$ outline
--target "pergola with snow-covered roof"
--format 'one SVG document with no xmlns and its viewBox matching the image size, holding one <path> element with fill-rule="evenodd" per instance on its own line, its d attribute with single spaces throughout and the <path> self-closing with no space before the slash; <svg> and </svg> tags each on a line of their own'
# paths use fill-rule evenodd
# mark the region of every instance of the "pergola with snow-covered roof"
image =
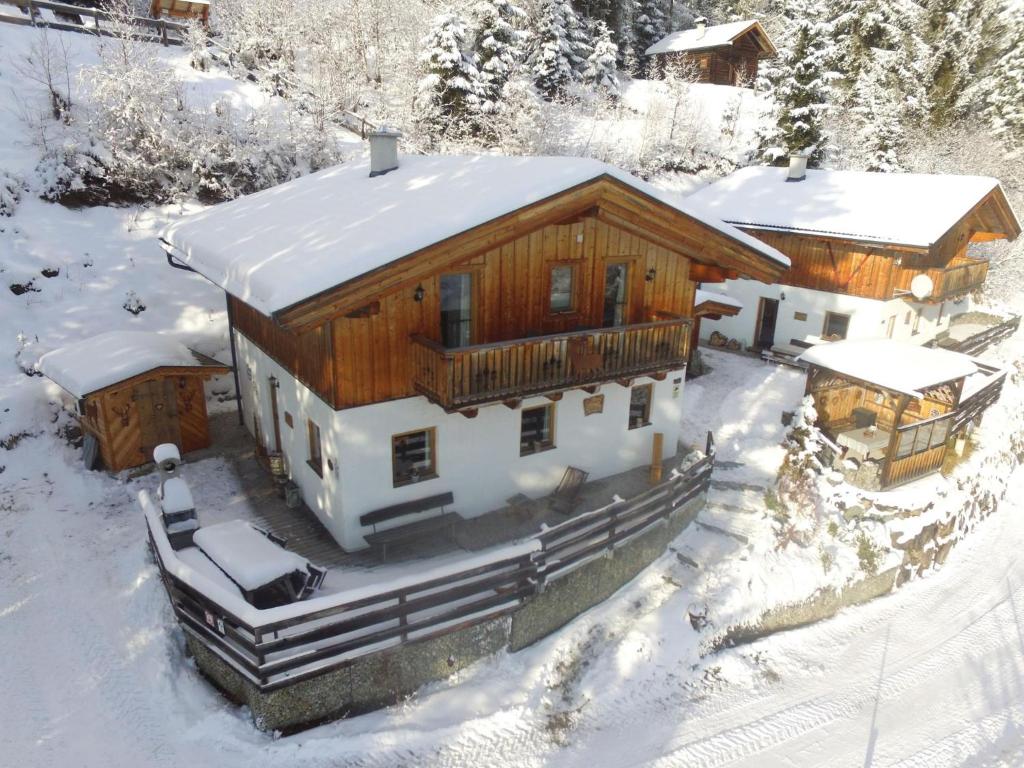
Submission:
<svg viewBox="0 0 1024 768">
<path fill-rule="evenodd" d="M 831 342 L 810 348 L 798 358 L 808 365 L 806 392 L 813 397 L 820 428 L 845 451 L 846 459 L 877 465 L 880 488 L 888 488 L 927 475 L 942 467 L 949 439 L 979 417 L 984 409 L 997 399 L 1006 373 L 961 353 L 887 339 Z"/>
<path fill-rule="evenodd" d="M 695 76 L 699 82 L 723 85 L 743 85 L 751 83 L 756 78 L 759 60 L 777 55 L 776 47 L 760 23 L 755 20 L 741 20 L 708 27 L 706 19 L 697 18 L 694 28 L 671 33 L 648 48 L 645 54 L 653 59 L 659 72 L 670 72 L 674 69 L 682 69 L 687 76 Z"/>
<path fill-rule="evenodd" d="M 167 335 L 136 331 L 114 331 L 91 337 L 44 354 L 38 362 L 37 369 L 66 392 L 87 438 L 86 460 L 91 466 L 98 455 L 109 470 L 116 471 L 148 463 L 155 445 L 173 442 L 183 453 L 209 446 L 204 380 L 212 376 L 226 374 L 231 368 L 189 348 Z"/>
</svg>

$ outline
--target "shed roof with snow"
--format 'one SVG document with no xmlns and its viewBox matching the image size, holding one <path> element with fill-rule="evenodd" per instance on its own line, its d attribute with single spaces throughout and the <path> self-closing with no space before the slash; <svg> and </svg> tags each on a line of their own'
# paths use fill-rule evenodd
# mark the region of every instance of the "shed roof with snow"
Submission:
<svg viewBox="0 0 1024 768">
<path fill-rule="evenodd" d="M 886 389 L 920 398 L 924 389 L 970 376 L 979 370 L 977 363 L 970 357 L 964 354 L 938 348 L 928 348 L 908 342 L 889 339 L 847 340 L 816 345 L 800 355 L 798 360 Z"/>
<path fill-rule="evenodd" d="M 708 26 L 698 24 L 695 28 L 673 32 L 652 45 L 645 52 L 647 56 L 661 54 L 696 51 L 729 46 L 745 35 L 751 32 L 765 56 L 775 55 L 777 51 L 761 24 L 755 20 L 741 20 L 718 25 Z"/>
<path fill-rule="evenodd" d="M 843 238 L 929 249 L 960 221 L 975 212 L 979 217 L 978 230 L 996 237 L 1016 238 L 1022 229 L 996 178 L 964 175 L 893 173 L 829 170 L 808 170 L 803 181 L 787 181 L 788 169 L 775 167 L 746 167 L 694 193 L 688 199 L 697 209 L 743 228 L 769 230 Z"/>
<path fill-rule="evenodd" d="M 789 259 L 777 250 L 708 213 L 702 212 L 678 195 L 658 189 L 616 167 L 589 158 L 480 156 L 468 157 L 404 156 L 398 169 L 371 179 L 367 160 L 341 165 L 199 212 L 167 227 L 160 236 L 167 253 L 264 314 L 272 315 L 381 268 L 407 256 L 534 204 L 602 179 L 613 180 L 715 230 L 745 250 L 777 266 L 789 267 Z"/>
<path fill-rule="evenodd" d="M 65 346 L 42 355 L 37 366 L 40 372 L 78 399 L 113 385 L 160 368 L 209 369 L 210 374 L 227 371 L 228 367 L 187 347 L 169 336 L 157 333 L 137 331 L 111 331 Z"/>
</svg>

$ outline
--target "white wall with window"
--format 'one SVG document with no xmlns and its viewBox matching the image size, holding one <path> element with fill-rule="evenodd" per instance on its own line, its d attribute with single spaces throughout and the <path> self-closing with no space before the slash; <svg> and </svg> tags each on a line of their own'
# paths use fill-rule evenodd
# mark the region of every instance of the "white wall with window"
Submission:
<svg viewBox="0 0 1024 768">
<path fill-rule="evenodd" d="M 266 383 L 271 375 L 278 380 L 277 397 L 282 449 L 289 472 L 309 507 L 344 548 L 351 550 L 365 547 L 359 516 L 381 507 L 452 491 L 456 502 L 450 508 L 469 518 L 499 509 L 509 497 L 522 493 L 534 499 L 554 490 L 568 465 L 579 467 L 597 479 L 650 463 L 654 432 L 664 433 L 663 459 L 675 454 L 680 435 L 684 371 L 670 372 L 662 382 L 640 377 L 627 388 L 617 383 L 605 384 L 595 394 L 602 399 L 599 412 L 585 390 L 570 390 L 556 403 L 544 397 L 528 398 L 515 410 L 502 404 L 481 407 L 475 419 L 448 413 L 421 396 L 335 411 L 236 331 L 236 346 L 245 424 L 251 433 L 259 432 L 266 448 L 273 449 L 273 413 Z M 315 472 L 310 423 L 319 430 L 322 476 Z M 528 415 L 536 409 L 545 409 L 544 421 Z M 687 438 L 698 442 L 704 437 L 691 435 Z"/>
<path fill-rule="evenodd" d="M 899 299 L 884 301 L 776 284 L 765 284 L 751 280 L 731 280 L 720 284 L 708 285 L 713 291 L 733 297 L 743 303 L 743 308 L 735 317 L 724 317 L 719 320 L 701 320 L 701 340 L 706 341 L 714 331 L 739 340 L 745 347 L 754 346 L 762 297 L 778 302 L 774 338 L 776 343 L 791 343 L 792 339 L 821 339 L 827 331 L 842 327 L 841 317 L 846 317 L 847 339 L 887 338 L 892 325 L 892 338 L 923 344 L 948 328 L 950 317 L 968 310 L 969 302 L 934 304 L 922 304 Z"/>
</svg>

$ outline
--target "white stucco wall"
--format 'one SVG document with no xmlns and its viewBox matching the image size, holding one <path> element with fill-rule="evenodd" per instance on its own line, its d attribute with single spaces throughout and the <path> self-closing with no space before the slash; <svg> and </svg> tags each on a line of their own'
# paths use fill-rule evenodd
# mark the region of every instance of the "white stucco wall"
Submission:
<svg viewBox="0 0 1024 768">
<path fill-rule="evenodd" d="M 628 430 L 629 389 L 613 383 L 602 386 L 598 393 L 604 395 L 604 412 L 584 417 L 583 400 L 590 395 L 580 390 L 567 391 L 555 405 L 555 448 L 527 456 L 519 456 L 521 409 L 552 402 L 543 397 L 528 399 L 516 410 L 500 404 L 480 408 L 475 419 L 448 413 L 422 396 L 335 411 L 291 376 L 237 331 L 236 341 L 243 410 L 249 431 L 258 417 L 265 445 L 273 442 L 273 423 L 267 383 L 270 376 L 277 377 L 282 446 L 292 478 L 300 487 L 304 500 L 346 550 L 366 546 L 358 518 L 370 510 L 448 491 L 455 493 L 453 509 L 465 517 L 474 517 L 500 508 L 510 496 L 520 493 L 535 498 L 553 491 L 568 465 L 579 467 L 597 479 L 650 463 L 653 433 L 664 433 L 663 458 L 673 455 L 680 437 L 684 371 L 671 372 L 662 382 L 640 377 L 633 384 L 654 384 L 650 426 Z M 436 429 L 437 478 L 395 488 L 392 481 L 392 435 L 432 427 Z M 323 480 L 307 466 L 306 420 L 312 418 L 321 428 L 325 468 Z M 294 429 L 284 425 L 284 412 L 292 413 Z M 334 463 L 333 471 L 326 467 L 328 458 Z"/>
<path fill-rule="evenodd" d="M 731 338 L 737 338 L 745 347 L 753 345 L 760 298 L 780 300 L 775 339 L 776 343 L 789 343 L 792 338 L 819 337 L 823 329 L 826 311 L 851 315 L 847 339 L 885 338 L 887 334 L 889 317 L 896 315 L 893 338 L 924 344 L 949 327 L 949 318 L 963 310 L 957 303 L 947 302 L 943 305 L 914 303 L 901 299 L 883 301 L 776 284 L 765 284 L 751 280 L 731 280 L 724 283 L 707 286 L 709 290 L 728 295 L 742 302 L 744 307 L 735 317 L 701 321 L 701 339 L 706 341 L 715 330 Z M 914 316 L 920 309 L 921 317 L 917 334 L 913 334 Z M 794 315 L 799 312 L 807 314 L 807 320 L 797 320 Z M 911 314 L 910 324 L 905 322 L 908 310 Z"/>
</svg>

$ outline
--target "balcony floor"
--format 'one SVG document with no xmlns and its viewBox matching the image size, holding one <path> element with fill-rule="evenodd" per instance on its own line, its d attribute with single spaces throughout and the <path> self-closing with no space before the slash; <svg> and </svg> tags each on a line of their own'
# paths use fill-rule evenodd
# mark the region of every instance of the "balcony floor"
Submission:
<svg viewBox="0 0 1024 768">
<path fill-rule="evenodd" d="M 450 538 L 441 534 L 417 541 L 413 546 L 389 548 L 389 559 L 382 563 L 370 549 L 353 552 L 343 550 L 308 508 L 289 509 L 278 495 L 269 473 L 256 460 L 250 435 L 239 425 L 234 411 L 211 415 L 211 434 L 216 436 L 214 446 L 189 455 L 180 472 L 192 489 L 201 526 L 236 519 L 245 519 L 286 539 L 288 549 L 329 570 L 324 586 L 325 592 L 351 588 L 401 574 L 430 560 L 431 567 L 530 536 L 543 524 L 554 525 L 572 517 L 551 511 L 546 499 L 513 499 L 512 504 L 458 524 Z M 574 515 L 611 503 L 614 494 L 627 499 L 649 488 L 647 465 L 583 484 Z M 154 473 L 136 480 L 140 487 L 151 488 L 157 483 Z M 674 457 L 666 459 L 664 471 L 666 477 Z"/>
</svg>

